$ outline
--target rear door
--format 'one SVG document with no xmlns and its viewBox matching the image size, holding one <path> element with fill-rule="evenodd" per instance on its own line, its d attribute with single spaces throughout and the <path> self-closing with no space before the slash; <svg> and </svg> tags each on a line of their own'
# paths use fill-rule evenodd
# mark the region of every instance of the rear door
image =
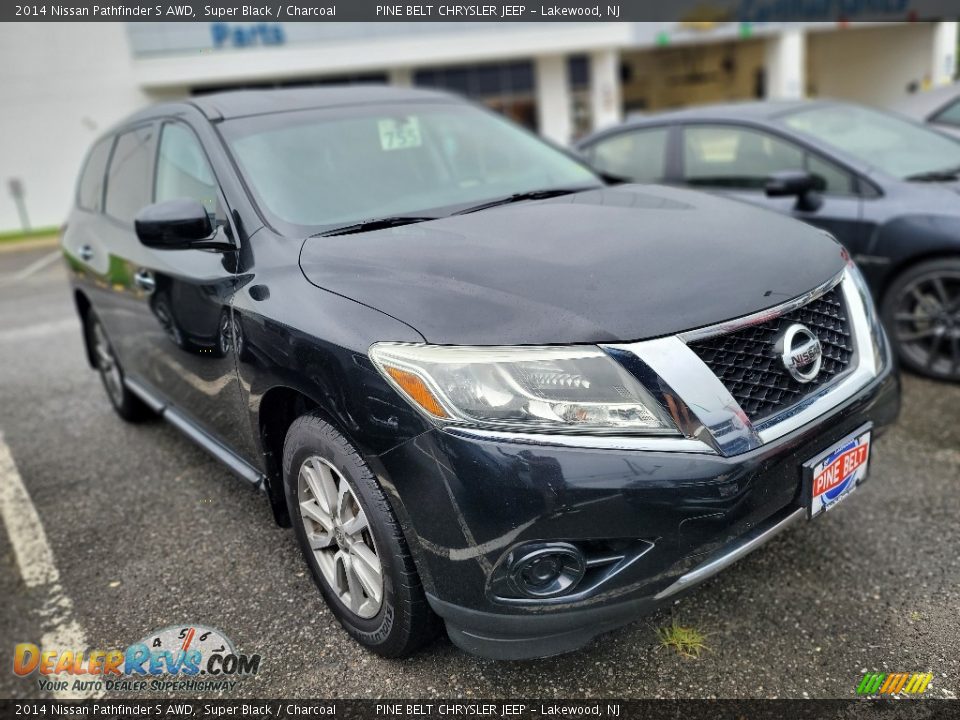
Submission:
<svg viewBox="0 0 960 720">
<path fill-rule="evenodd" d="M 102 256 L 95 245 L 93 262 L 97 263 L 100 275 L 97 281 L 103 299 L 98 304 L 98 312 L 126 375 L 131 378 L 143 376 L 149 367 L 149 355 L 144 339 L 148 326 L 147 293 L 136 283 L 136 269 L 145 262 L 149 252 L 136 238 L 133 222 L 137 212 L 148 203 L 151 191 L 150 178 L 156 146 L 157 125 L 153 122 L 145 122 L 123 129 L 117 133 L 107 166 L 103 206 L 96 235 L 106 251 Z"/>
<path fill-rule="evenodd" d="M 729 123 L 684 124 L 681 131 L 679 154 L 679 175 L 684 183 L 693 187 L 720 193 L 788 215 L 828 231 L 853 252 L 859 252 L 866 240 L 862 219 L 862 200 L 857 176 L 824 156 L 814 152 L 782 136 L 762 129 Z M 765 180 L 773 173 L 784 170 L 803 170 L 820 176 L 826 182 L 826 190 L 821 194 L 822 204 L 814 211 L 799 210 L 795 197 L 767 197 L 764 191 Z"/>
</svg>

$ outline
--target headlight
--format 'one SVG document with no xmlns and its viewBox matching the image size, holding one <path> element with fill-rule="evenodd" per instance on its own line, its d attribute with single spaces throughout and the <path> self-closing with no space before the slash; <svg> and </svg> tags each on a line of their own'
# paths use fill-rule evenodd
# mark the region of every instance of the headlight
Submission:
<svg viewBox="0 0 960 720">
<path fill-rule="evenodd" d="M 419 410 L 436 422 L 515 430 L 620 434 L 677 432 L 667 415 L 635 378 L 599 348 L 591 346 L 552 347 L 462 347 L 377 343 L 370 348 L 370 357 L 387 380 Z"/>
</svg>

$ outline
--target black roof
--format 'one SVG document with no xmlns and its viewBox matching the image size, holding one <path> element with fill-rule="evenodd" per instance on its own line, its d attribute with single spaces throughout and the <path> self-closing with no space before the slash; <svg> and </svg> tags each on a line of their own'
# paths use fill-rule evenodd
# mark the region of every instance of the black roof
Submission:
<svg viewBox="0 0 960 720">
<path fill-rule="evenodd" d="M 198 107 L 211 119 L 226 119 L 252 115 L 307 109 L 373 103 L 452 99 L 451 95 L 437 91 L 380 85 L 310 87 L 267 90 L 246 90 L 230 91 L 194 97 L 190 101 Z"/>
<path fill-rule="evenodd" d="M 235 90 L 196 96 L 177 102 L 159 104 L 141 110 L 125 120 L 123 124 L 183 109 L 183 105 L 191 105 L 197 108 L 209 119 L 215 121 L 255 115 L 319 108 L 380 103 L 428 101 L 458 101 L 457 96 L 438 91 L 373 84 L 256 90 Z"/>
<path fill-rule="evenodd" d="M 668 118 L 672 119 L 686 118 L 717 117 L 769 119 L 817 104 L 822 104 L 823 101 L 799 100 L 773 100 L 769 101 L 745 101 L 693 106 L 680 109 L 655 113 L 651 113 L 648 117 Z M 641 114 L 640 118 L 648 116 Z"/>
</svg>

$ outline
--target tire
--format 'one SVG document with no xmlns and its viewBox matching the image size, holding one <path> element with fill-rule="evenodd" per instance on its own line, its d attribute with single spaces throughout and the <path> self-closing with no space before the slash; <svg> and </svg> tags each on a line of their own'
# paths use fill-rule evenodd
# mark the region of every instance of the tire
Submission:
<svg viewBox="0 0 960 720">
<path fill-rule="evenodd" d="M 905 270 L 895 278 L 886 291 L 881 306 L 881 315 L 895 350 L 903 366 L 912 371 L 925 376 L 943 380 L 960 381 L 960 258 L 943 258 L 920 263 Z"/>
<path fill-rule="evenodd" d="M 128 389 L 123 382 L 124 374 L 104 328 L 94 312 L 90 310 L 86 317 L 85 328 L 95 365 L 111 405 L 120 417 L 129 422 L 140 422 L 155 417 L 156 413 Z"/>
<path fill-rule="evenodd" d="M 399 525 L 376 478 L 347 439 L 317 415 L 309 414 L 294 420 L 286 436 L 283 457 L 283 477 L 288 507 L 297 540 L 314 580 L 330 608 L 348 634 L 365 647 L 384 657 L 407 657 L 437 635 L 440 623 L 428 604 L 411 555 Z M 371 550 L 380 568 L 380 595 L 378 600 L 376 576 Z M 361 510 L 367 523 L 357 519 Z"/>
</svg>

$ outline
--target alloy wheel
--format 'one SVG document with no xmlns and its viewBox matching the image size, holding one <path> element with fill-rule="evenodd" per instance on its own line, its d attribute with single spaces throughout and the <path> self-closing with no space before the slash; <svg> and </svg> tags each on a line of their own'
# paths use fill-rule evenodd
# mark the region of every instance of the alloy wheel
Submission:
<svg viewBox="0 0 960 720">
<path fill-rule="evenodd" d="M 941 377 L 960 378 L 960 272 L 944 269 L 932 271 L 918 277 L 902 288 L 897 299 L 892 330 L 901 350 L 915 365 Z"/>
<path fill-rule="evenodd" d="M 94 350 L 97 360 L 97 365 L 107 391 L 112 401 L 117 405 L 123 405 L 123 385 L 121 372 L 111 347 L 99 322 L 95 322 L 93 329 Z"/>
<path fill-rule="evenodd" d="M 383 600 L 383 569 L 364 510 L 350 485 L 340 472 L 327 461 L 319 456 L 310 456 L 301 465 L 298 478 L 298 503 L 308 542 L 327 585 L 350 611 L 362 619 L 373 618 L 380 610 Z"/>
</svg>

